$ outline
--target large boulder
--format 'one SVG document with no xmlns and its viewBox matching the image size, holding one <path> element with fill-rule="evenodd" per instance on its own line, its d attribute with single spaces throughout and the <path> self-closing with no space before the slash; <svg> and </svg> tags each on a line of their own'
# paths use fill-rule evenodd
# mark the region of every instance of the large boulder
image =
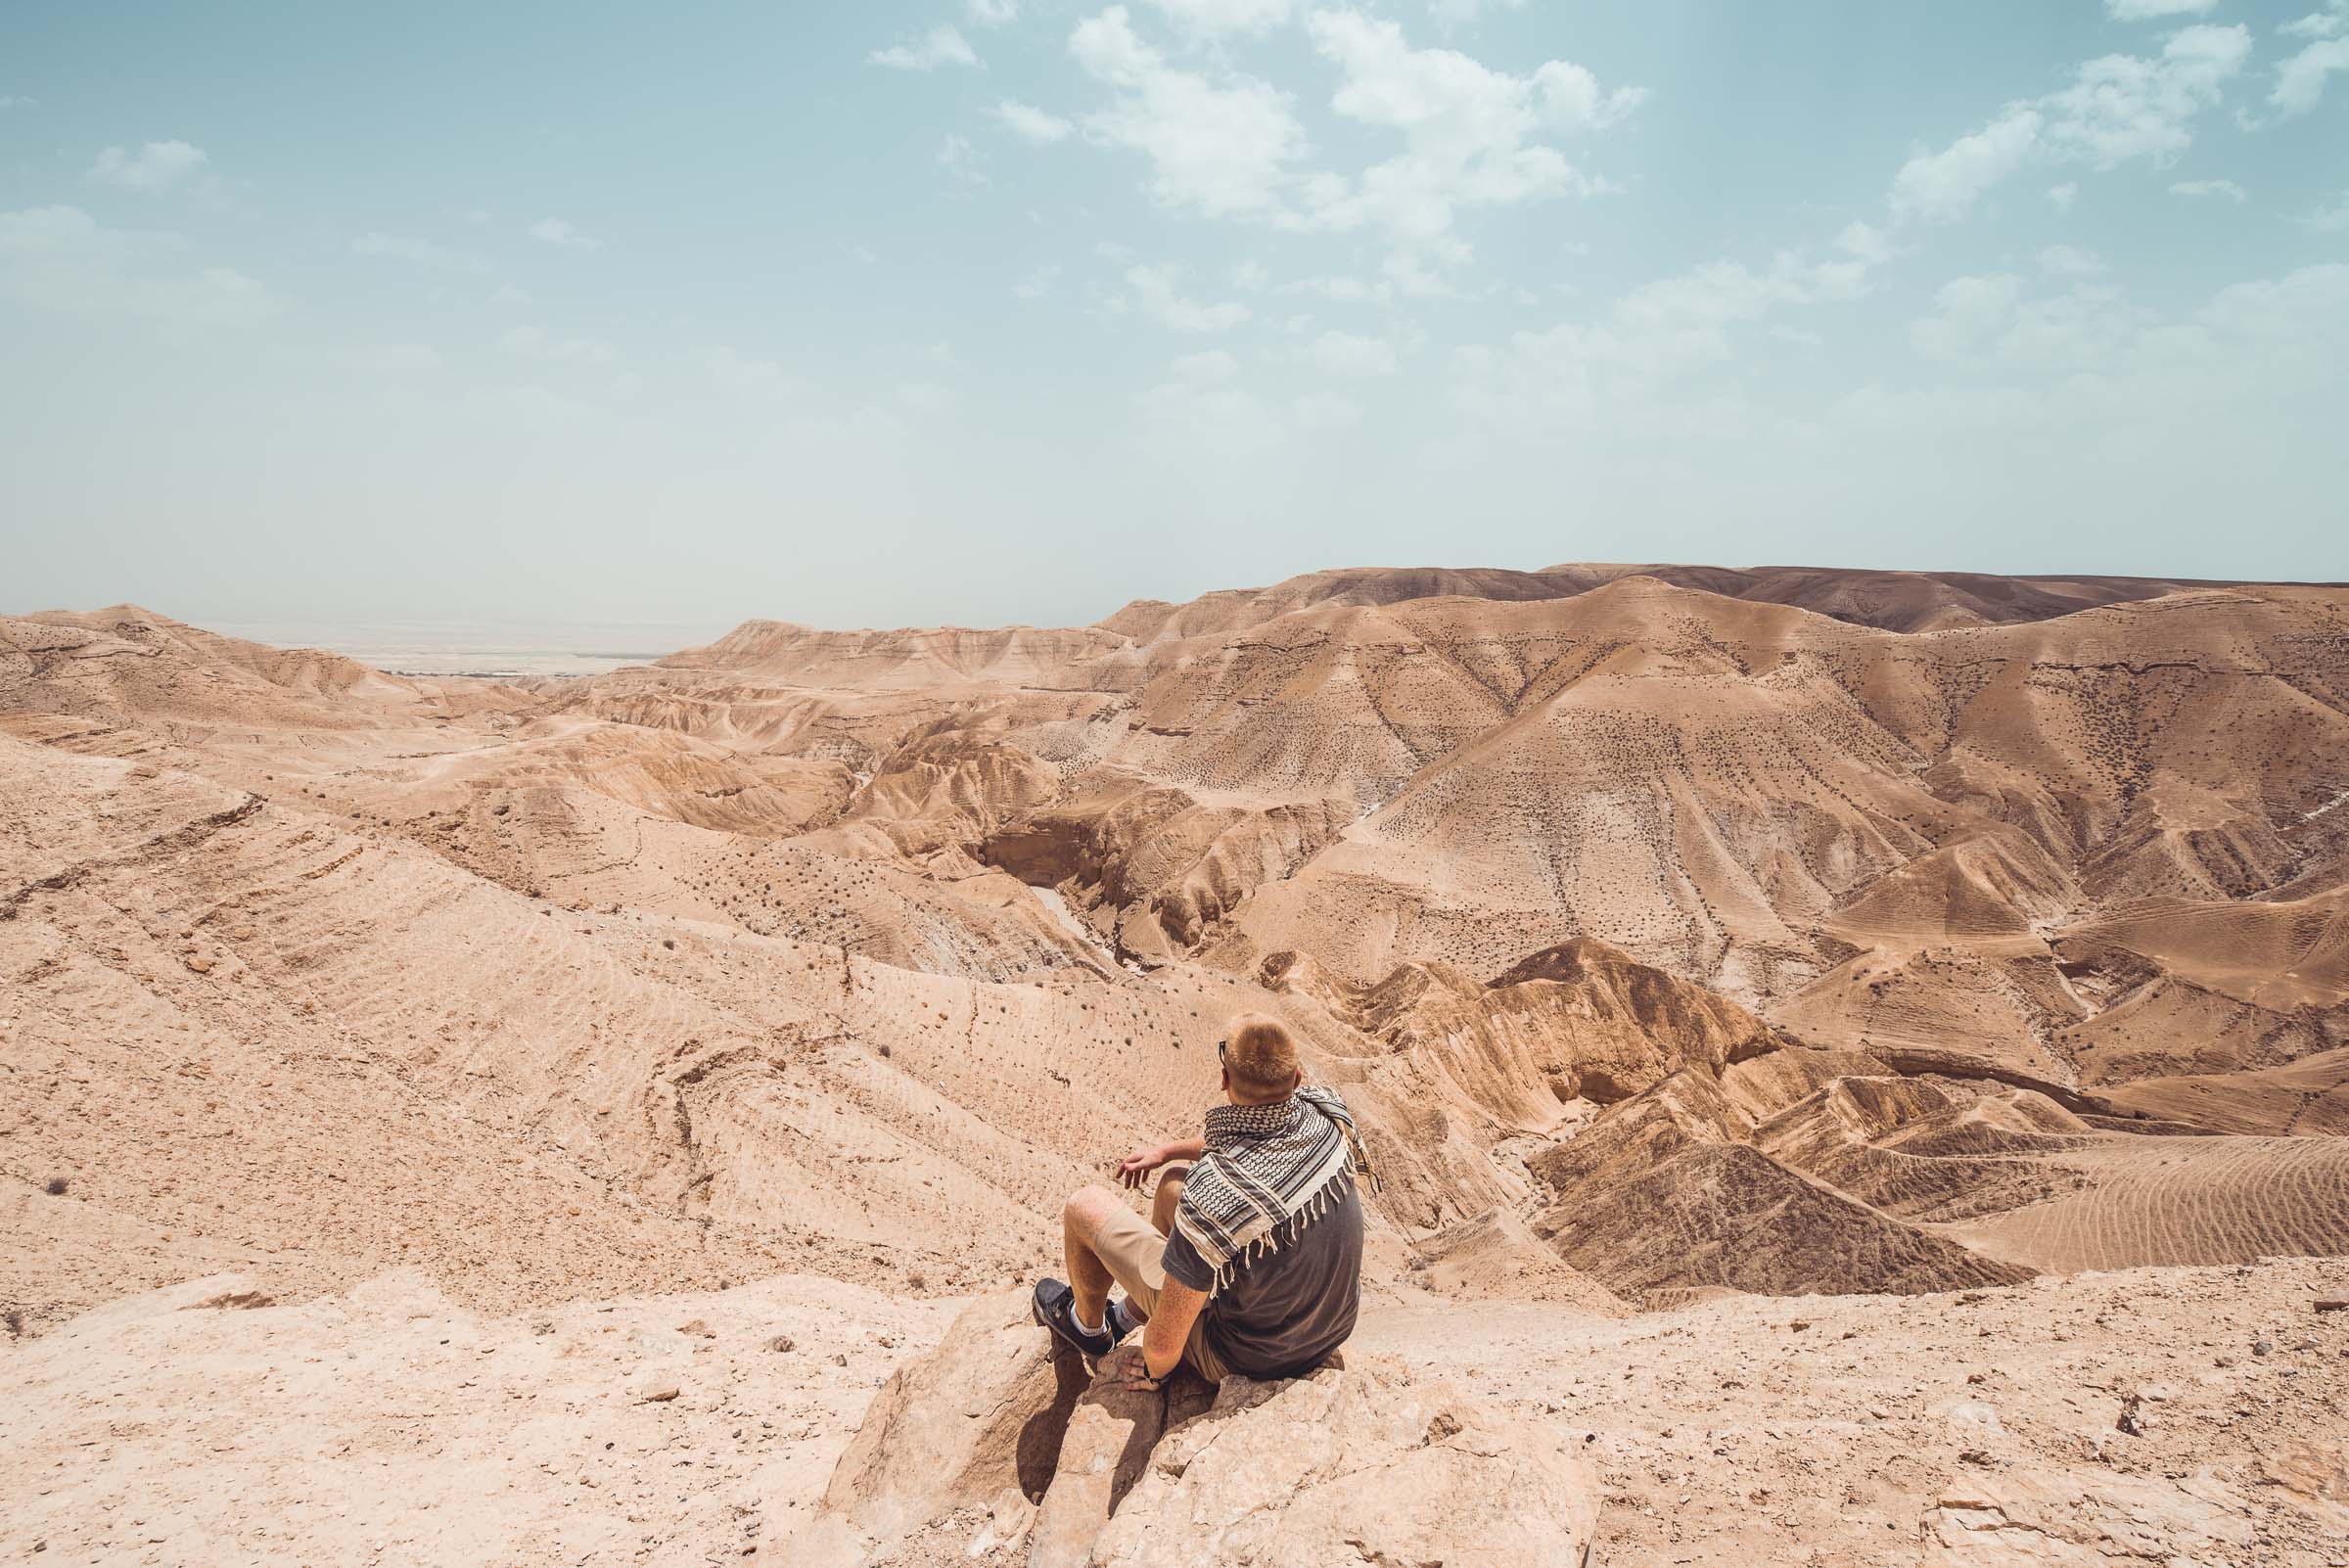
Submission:
<svg viewBox="0 0 2349 1568">
<path fill-rule="evenodd" d="M 977 1530 L 1020 1531 L 1051 1480 L 1071 1414 L 1088 1383 L 1082 1364 L 1032 1321 L 1027 1290 L 982 1298 L 958 1316 L 937 1348 L 900 1365 L 876 1395 L 810 1519 L 765 1547 L 761 1560 L 797 1568 L 853 1568 L 895 1554 L 902 1544 L 960 1514 L 984 1520 Z"/>
<path fill-rule="evenodd" d="M 1207 1412 L 1170 1428 L 1092 1548 L 1098 1568 L 1349 1568 L 1441 1562 L 1451 1568 L 1536 1568 L 1579 1564 L 1593 1536 L 1600 1493 L 1575 1431 L 1499 1412 L 1443 1384 L 1421 1384 L 1399 1360 L 1368 1358 L 1277 1384 L 1227 1379 Z"/>
<path fill-rule="evenodd" d="M 1186 1374 L 1159 1394 L 1125 1390 L 1121 1373 L 1105 1367 L 1094 1376 L 1029 1320 L 1023 1293 L 986 1299 L 964 1313 L 939 1347 L 901 1367 L 879 1393 L 813 1515 L 799 1531 L 767 1544 L 761 1561 L 806 1568 L 1358 1568 L 1440 1562 L 1451 1568 L 1544 1568 L 1579 1564 L 1592 1538 L 1600 1493 L 1574 1429 L 1501 1412 L 1444 1384 L 1422 1384 L 1400 1360 L 1368 1357 L 1276 1383 L 1231 1378 L 1212 1393 Z"/>
</svg>

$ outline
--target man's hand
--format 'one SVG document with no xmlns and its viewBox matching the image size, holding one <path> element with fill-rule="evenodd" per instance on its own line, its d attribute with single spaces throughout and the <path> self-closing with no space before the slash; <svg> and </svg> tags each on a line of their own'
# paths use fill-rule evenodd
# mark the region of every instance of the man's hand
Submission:
<svg viewBox="0 0 2349 1568">
<path fill-rule="evenodd" d="M 1114 1370 L 1124 1379 L 1123 1386 L 1129 1391 L 1156 1392 L 1162 1388 L 1165 1378 L 1152 1376 L 1148 1367 L 1146 1351 L 1139 1344 L 1121 1348 L 1111 1354 L 1123 1360 Z"/>
<path fill-rule="evenodd" d="M 1142 1186 L 1149 1174 L 1169 1162 L 1174 1156 L 1173 1151 L 1164 1145 L 1136 1150 L 1126 1158 L 1118 1167 L 1118 1178 L 1127 1189 L 1136 1189 Z"/>
</svg>

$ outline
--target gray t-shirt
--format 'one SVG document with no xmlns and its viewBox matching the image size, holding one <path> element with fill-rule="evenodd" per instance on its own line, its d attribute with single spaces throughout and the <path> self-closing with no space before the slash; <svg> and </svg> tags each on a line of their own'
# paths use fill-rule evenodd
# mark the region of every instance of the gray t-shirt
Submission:
<svg viewBox="0 0 2349 1568">
<path fill-rule="evenodd" d="M 1290 1378 L 1310 1370 L 1350 1336 L 1358 1315 L 1363 1219 L 1352 1177 L 1346 1178 L 1342 1196 L 1315 1219 L 1289 1221 L 1278 1232 L 1279 1246 L 1240 1262 L 1230 1284 L 1214 1294 L 1204 1311 L 1206 1343 L 1231 1371 L 1257 1379 Z M 1167 1275 L 1201 1293 L 1213 1289 L 1213 1270 L 1178 1230 L 1168 1241 L 1163 1262 Z"/>
</svg>

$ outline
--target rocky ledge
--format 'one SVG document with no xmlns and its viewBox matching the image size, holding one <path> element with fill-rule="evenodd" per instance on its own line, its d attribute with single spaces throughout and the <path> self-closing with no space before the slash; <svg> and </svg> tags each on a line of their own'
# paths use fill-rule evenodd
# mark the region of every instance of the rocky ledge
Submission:
<svg viewBox="0 0 2349 1568">
<path fill-rule="evenodd" d="M 1444 1383 L 1421 1383 L 1399 1359 L 1359 1355 L 1297 1379 L 1265 1383 L 1233 1378 L 1215 1389 L 1183 1376 L 1159 1393 L 1128 1392 L 1114 1376 L 1095 1376 L 1029 1320 L 1024 1293 L 984 1299 L 962 1314 L 937 1349 L 901 1366 L 878 1394 L 809 1521 L 767 1545 L 761 1562 L 801 1568 L 913 1568 L 1026 1563 L 1031 1568 L 1352 1568 L 1440 1561 L 1493 1568 L 1582 1563 L 1592 1539 L 1600 1492 L 1573 1435 L 1497 1410 Z"/>
</svg>

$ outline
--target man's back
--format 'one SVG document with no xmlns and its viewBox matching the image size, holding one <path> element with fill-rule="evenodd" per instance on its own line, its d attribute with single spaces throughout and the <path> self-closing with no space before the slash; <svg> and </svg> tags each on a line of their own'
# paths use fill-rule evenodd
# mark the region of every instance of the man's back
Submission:
<svg viewBox="0 0 2349 1568">
<path fill-rule="evenodd" d="M 1232 1372 L 1261 1379 L 1298 1375 L 1316 1364 L 1350 1336 L 1358 1316 L 1364 1220 L 1353 1181 L 1345 1181 L 1320 1213 L 1296 1217 L 1274 1231 L 1278 1245 L 1238 1261 L 1230 1281 L 1215 1292 L 1204 1316 L 1209 1345 Z M 1178 1230 L 1169 1241 L 1163 1262 L 1167 1275 L 1198 1291 L 1210 1291 L 1214 1273 Z"/>
</svg>

